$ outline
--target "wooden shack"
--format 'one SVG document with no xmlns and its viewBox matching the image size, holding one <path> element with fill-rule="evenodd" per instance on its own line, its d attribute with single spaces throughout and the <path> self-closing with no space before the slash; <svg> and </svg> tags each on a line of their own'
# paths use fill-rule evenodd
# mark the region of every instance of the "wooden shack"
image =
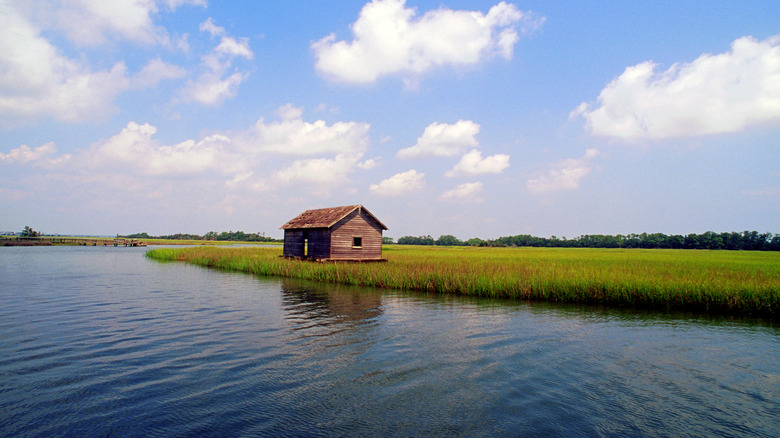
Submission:
<svg viewBox="0 0 780 438">
<path fill-rule="evenodd" d="M 303 212 L 280 227 L 284 232 L 284 241 L 283 256 L 290 258 L 335 261 L 382 261 L 382 231 L 389 229 L 362 205 L 347 206 L 308 210 Z"/>
</svg>

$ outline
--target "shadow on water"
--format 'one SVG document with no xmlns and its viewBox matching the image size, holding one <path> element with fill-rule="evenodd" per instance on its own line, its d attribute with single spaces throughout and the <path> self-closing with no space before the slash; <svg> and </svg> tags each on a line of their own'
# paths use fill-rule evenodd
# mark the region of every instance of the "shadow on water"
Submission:
<svg viewBox="0 0 780 438">
<path fill-rule="evenodd" d="M 299 321 L 319 321 L 329 323 L 357 323 L 374 318 L 380 314 L 382 302 L 382 291 L 380 290 L 299 280 L 286 279 L 281 282 L 282 304 L 288 319 Z"/>
</svg>

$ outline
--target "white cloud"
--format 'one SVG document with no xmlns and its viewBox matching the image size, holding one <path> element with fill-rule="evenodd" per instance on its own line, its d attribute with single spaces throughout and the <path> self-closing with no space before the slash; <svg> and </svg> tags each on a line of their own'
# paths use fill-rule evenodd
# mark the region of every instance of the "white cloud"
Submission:
<svg viewBox="0 0 780 438">
<path fill-rule="evenodd" d="M 27 145 L 21 145 L 20 147 L 13 149 L 8 154 L 0 153 L 0 162 L 4 162 L 10 164 L 16 163 L 23 164 L 33 162 L 44 162 L 44 164 L 51 164 L 56 161 L 50 158 L 56 153 L 57 149 L 53 142 L 48 142 L 36 148 L 31 148 Z M 66 161 L 70 156 L 64 156 Z M 61 158 L 59 161 L 63 161 Z"/>
<path fill-rule="evenodd" d="M 97 45 L 105 43 L 110 37 L 118 37 L 142 43 L 150 44 L 158 42 L 165 38 L 164 29 L 158 29 L 153 23 L 150 15 L 158 11 L 157 6 L 153 1 L 119 0 L 108 2 L 100 0 L 78 0 L 64 3 L 56 12 L 58 26 L 63 29 L 71 40 L 80 45 Z"/>
<path fill-rule="evenodd" d="M 155 25 L 152 17 L 159 12 L 158 2 L 151 0 L 72 0 L 60 4 L 55 13 L 57 25 L 66 33 L 69 39 L 79 45 L 92 46 L 103 44 L 110 40 L 119 38 L 145 44 L 169 44 L 170 40 L 168 33 L 165 28 Z M 168 10 L 173 10 L 184 4 L 205 6 L 205 0 L 162 0 Z"/>
<path fill-rule="evenodd" d="M 92 71 L 81 63 L 62 56 L 52 44 L 40 35 L 38 29 L 17 10 L 7 5 L 0 5 L 0 39 L 3 43 L 0 47 L 0 113 L 8 125 L 11 120 L 42 116 L 51 116 L 62 121 L 77 121 L 94 118 L 96 114 L 105 114 L 113 112 L 112 102 L 116 95 L 129 87 L 130 83 L 127 77 L 124 63 L 116 63 L 110 70 Z"/>
<path fill-rule="evenodd" d="M 133 82 L 136 86 L 143 88 L 152 87 L 156 85 L 159 81 L 167 79 L 178 79 L 186 75 L 186 71 L 184 68 L 163 62 L 160 58 L 155 58 L 142 68 L 142 70 L 134 77 Z"/>
<path fill-rule="evenodd" d="M 591 172 L 591 162 L 593 158 L 599 155 L 598 149 L 588 149 L 583 157 L 574 159 L 568 159 L 554 165 L 546 174 L 534 179 L 530 179 L 526 185 L 529 190 L 536 193 L 540 193 L 578 188 L 581 180 Z"/>
<path fill-rule="evenodd" d="M 107 139 L 97 142 L 87 153 L 83 161 L 93 168 L 132 169 L 146 175 L 180 175 L 201 173 L 207 171 L 226 173 L 242 170 L 241 161 L 228 148 L 231 139 L 223 135 L 214 135 L 206 137 L 199 141 L 189 140 L 170 146 L 159 144 L 153 137 L 157 130 L 153 125 L 130 122 L 121 132 Z"/>
<path fill-rule="evenodd" d="M 180 90 L 178 102 L 196 102 L 205 105 L 216 105 L 236 95 L 239 85 L 247 79 L 248 74 L 239 72 L 224 77 L 222 72 L 208 72 L 203 74 L 195 81 L 190 81 Z"/>
<path fill-rule="evenodd" d="M 281 182 L 287 184 L 293 182 L 310 182 L 328 185 L 336 185 L 345 182 L 349 173 L 358 166 L 358 161 L 362 155 L 350 154 L 340 154 L 332 158 L 320 158 L 301 160 L 297 160 L 290 166 L 276 173 L 275 178 Z"/>
<path fill-rule="evenodd" d="M 248 38 L 241 38 L 237 39 L 230 37 L 223 37 L 219 45 L 215 48 L 215 52 L 221 53 L 231 57 L 242 57 L 248 59 L 252 59 L 254 55 L 249 47 Z"/>
<path fill-rule="evenodd" d="M 369 123 L 339 122 L 329 125 L 321 121 L 311 123 L 302 121 L 300 110 L 288 104 L 277 111 L 284 119 L 267 125 L 262 120 L 242 131 L 213 132 L 198 139 L 188 139 L 172 144 L 166 144 L 157 139 L 157 127 L 147 123 L 130 122 L 115 135 L 98 140 L 90 146 L 75 151 L 72 155 L 58 155 L 53 142 L 34 148 L 24 145 L 5 153 L 0 153 L 0 164 L 52 167 L 57 164 L 57 177 L 63 186 L 102 190 L 134 191 L 155 189 L 156 196 L 167 199 L 175 196 L 177 189 L 195 196 L 193 190 L 229 190 L 239 194 L 249 192 L 268 192 L 292 186 L 299 187 L 301 183 L 316 183 L 317 194 L 327 194 L 332 187 L 349 183 L 349 176 L 359 169 L 368 169 L 376 165 L 378 159 L 364 159 L 369 142 L 368 135 Z M 110 188 L 105 181 L 112 181 Z"/>
<path fill-rule="evenodd" d="M 449 171 L 444 174 L 448 177 L 465 176 L 492 173 L 500 173 L 504 170 L 509 167 L 509 155 L 505 154 L 498 154 L 482 158 L 482 154 L 479 150 L 475 149 L 463 155 L 460 161 Z"/>
<path fill-rule="evenodd" d="M 325 121 L 320 120 L 310 123 L 301 119 L 302 110 L 288 104 L 278 109 L 277 113 L 283 120 L 267 123 L 262 118 L 247 132 L 241 136 L 240 142 L 248 149 L 260 148 L 264 151 L 288 155 L 296 155 L 303 156 L 312 155 L 349 153 L 362 155 L 365 151 L 369 142 L 368 132 L 370 127 L 369 123 L 349 122 L 336 122 L 329 126 Z"/>
<path fill-rule="evenodd" d="M 244 58 L 250 61 L 254 56 L 247 38 L 236 39 L 225 35 L 224 28 L 217 26 L 210 17 L 198 27 L 203 32 L 207 32 L 213 36 L 220 36 L 220 43 L 208 54 L 201 58 L 201 67 L 203 71 L 196 80 L 188 82 L 179 92 L 176 102 L 195 102 L 207 105 L 215 105 L 235 96 L 239 87 L 250 75 L 246 72 L 236 72 L 229 74 L 235 58 Z"/>
<path fill-rule="evenodd" d="M 160 80 L 181 78 L 185 73 L 182 68 L 165 63 L 160 58 L 152 59 L 136 76 L 129 76 L 124 62 L 117 62 L 110 69 L 95 71 L 81 60 L 74 60 L 62 55 L 59 51 L 26 16 L 22 8 L 16 8 L 8 4 L 0 4 L 0 39 L 3 43 L 0 47 L 0 116 L 2 125 L 10 126 L 28 119 L 49 116 L 62 121 L 76 122 L 103 117 L 116 111 L 112 102 L 121 93 L 131 88 L 141 88 L 155 86 Z"/>
<path fill-rule="evenodd" d="M 732 42 L 731 51 L 715 55 L 704 54 L 692 62 L 675 64 L 665 71 L 656 73 L 656 64 L 649 61 L 629 67 L 601 91 L 597 103 L 582 103 L 570 116 L 584 116 L 587 129 L 594 135 L 629 139 L 656 139 L 736 132 L 740 131 L 752 125 L 780 123 L 780 35 L 761 41 L 748 37 L 742 37 Z"/>
<path fill-rule="evenodd" d="M 483 199 L 475 196 L 475 195 L 483 190 L 483 183 L 479 182 L 474 182 L 472 183 L 467 183 L 461 184 L 456 187 L 455 188 L 445 192 L 441 195 L 440 199 L 444 200 L 453 199 L 466 199 L 473 198 L 473 200 L 480 202 L 484 201 Z"/>
<path fill-rule="evenodd" d="M 220 36 L 224 35 L 225 31 L 223 27 L 215 25 L 213 18 L 209 17 L 199 25 L 199 30 L 207 32 L 213 37 Z"/>
<path fill-rule="evenodd" d="M 377 157 L 369 159 L 368 159 L 364 161 L 357 164 L 358 167 L 365 170 L 369 170 L 374 168 L 378 166 L 381 160 L 381 158 Z"/>
<path fill-rule="evenodd" d="M 303 109 L 299 107 L 295 107 L 293 104 L 289 103 L 278 108 L 275 112 L 281 119 L 286 120 L 300 119 L 303 113 Z"/>
<path fill-rule="evenodd" d="M 170 10 L 174 10 L 183 5 L 188 4 L 195 6 L 207 7 L 207 0 L 161 0 Z"/>
<path fill-rule="evenodd" d="M 435 122 L 426 127 L 422 135 L 417 139 L 417 143 L 413 146 L 398 151 L 397 158 L 411 158 L 430 155 L 437 156 L 455 156 L 461 153 L 468 148 L 478 147 L 478 142 L 475 137 L 478 133 L 480 129 L 480 125 L 468 120 L 460 120 L 454 124 L 440 123 Z"/>
<path fill-rule="evenodd" d="M 53 142 L 48 142 L 34 149 L 33 149 L 26 145 L 22 145 L 6 154 L 0 152 L 0 161 L 11 163 L 25 163 L 38 160 L 46 156 L 54 154 L 56 151 L 56 147 Z"/>
<path fill-rule="evenodd" d="M 337 41 L 333 33 L 311 45 L 317 57 L 316 68 L 325 75 L 340 81 L 359 83 L 371 83 L 381 76 L 397 73 L 416 76 L 434 68 L 447 65 L 473 65 L 495 56 L 511 59 L 514 45 L 519 38 L 516 26 L 522 23 L 526 29 L 538 27 L 543 20 L 535 20 L 517 9 L 515 5 L 501 2 L 494 6 L 485 14 L 479 11 L 455 10 L 441 8 L 427 12 L 418 18 L 416 9 L 405 7 L 405 0 L 374 0 L 364 6 L 356 22 L 351 25 L 353 41 Z"/>
<path fill-rule="evenodd" d="M 417 172 L 416 170 L 410 170 L 405 172 L 397 174 L 376 184 L 371 184 L 369 187 L 370 191 L 376 194 L 386 196 L 397 196 L 402 194 L 419 190 L 423 188 L 425 184 L 424 178 L 425 174 Z"/>
</svg>

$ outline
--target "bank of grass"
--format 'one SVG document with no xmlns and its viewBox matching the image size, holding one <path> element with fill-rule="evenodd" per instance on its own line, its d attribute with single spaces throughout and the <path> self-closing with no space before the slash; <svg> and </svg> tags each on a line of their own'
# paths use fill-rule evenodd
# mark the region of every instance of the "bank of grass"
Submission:
<svg viewBox="0 0 780 438">
<path fill-rule="evenodd" d="M 780 309 L 780 252 L 614 249 L 426 247 L 390 245 L 384 248 L 383 256 L 388 259 L 388 263 L 319 263 L 282 259 L 281 248 L 220 248 L 200 247 L 150 250 L 146 256 L 159 261 L 183 261 L 203 266 L 255 274 L 307 279 L 327 282 L 419 291 L 572 303 L 586 303 L 628 307 L 703 311 L 778 317 Z"/>
</svg>

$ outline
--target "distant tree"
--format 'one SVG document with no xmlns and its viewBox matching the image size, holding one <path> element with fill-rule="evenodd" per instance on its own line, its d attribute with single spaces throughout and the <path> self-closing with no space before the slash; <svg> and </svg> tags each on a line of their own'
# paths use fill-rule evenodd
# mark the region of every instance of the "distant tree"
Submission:
<svg viewBox="0 0 780 438">
<path fill-rule="evenodd" d="M 780 251 L 780 234 L 774 234 L 774 235 L 767 245 L 767 249 L 771 251 Z"/>
<path fill-rule="evenodd" d="M 410 236 L 404 236 L 398 239 L 397 243 L 403 245 L 434 245 L 435 241 L 429 234 L 425 236 L 416 237 Z"/>
<path fill-rule="evenodd" d="M 460 246 L 465 244 L 463 242 L 452 235 L 442 235 L 435 241 L 435 245 L 442 246 Z"/>
<path fill-rule="evenodd" d="M 383 237 L 382 239 L 382 243 L 385 244 L 393 244 L 394 242 L 393 238 L 391 237 Z"/>
<path fill-rule="evenodd" d="M 35 231 L 30 227 L 26 225 L 21 234 L 21 237 L 36 237 L 40 235 L 40 233 Z"/>
<path fill-rule="evenodd" d="M 125 238 L 136 239 L 147 239 L 152 238 L 145 232 L 140 232 L 142 233 L 138 233 L 121 236 L 121 237 Z"/>
<path fill-rule="evenodd" d="M 717 233 L 709 231 L 701 234 L 669 235 L 661 233 L 649 233 L 621 235 L 585 235 L 571 239 L 552 237 L 548 238 L 526 235 L 505 236 L 489 240 L 483 240 L 475 237 L 464 242 L 451 235 L 443 235 L 435 240 L 429 235 L 423 236 L 403 236 L 397 240 L 397 244 L 406 245 L 433 245 L 450 246 L 459 245 L 501 247 L 560 247 L 583 248 L 627 248 L 670 249 L 747 250 L 780 251 L 780 234 L 760 233 L 753 231 L 745 231 L 741 233 Z"/>
</svg>

